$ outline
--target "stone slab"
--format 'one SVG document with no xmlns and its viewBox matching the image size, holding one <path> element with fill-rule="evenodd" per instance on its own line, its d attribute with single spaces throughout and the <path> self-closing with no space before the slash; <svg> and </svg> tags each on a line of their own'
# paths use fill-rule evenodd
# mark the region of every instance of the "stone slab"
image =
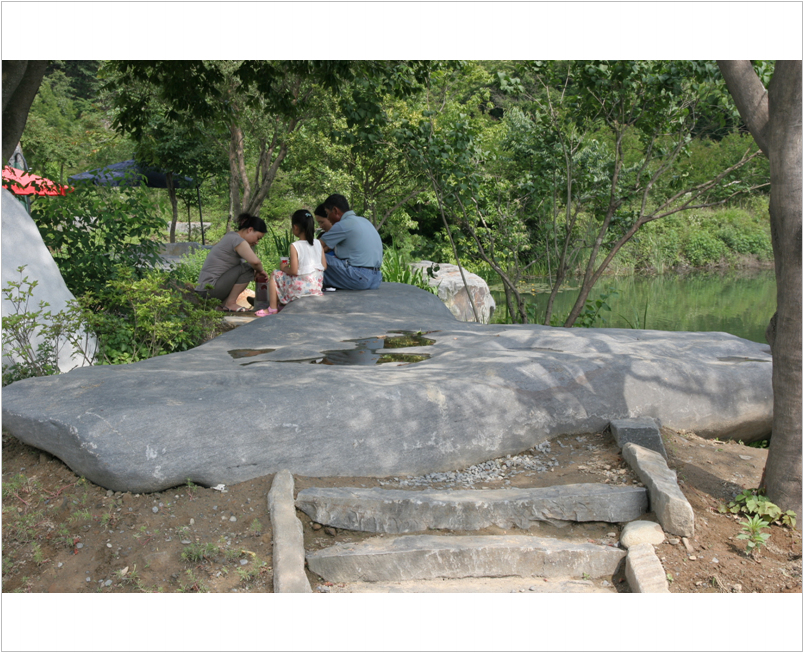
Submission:
<svg viewBox="0 0 804 653">
<path fill-rule="evenodd" d="M 104 487 L 120 491 L 157 491 L 191 481 L 200 485 L 232 484 L 284 470 L 303 476 L 399 476 L 456 470 L 500 456 L 519 453 L 555 436 L 600 432 L 614 419 L 651 416 L 670 428 L 694 430 L 698 435 L 742 438 L 767 437 L 772 419 L 771 358 L 765 346 L 722 333 L 681 333 L 619 329 L 567 329 L 533 325 L 459 323 L 435 295 L 404 284 L 383 283 L 378 290 L 343 291 L 295 300 L 277 315 L 254 320 L 192 350 L 125 365 L 83 368 L 58 376 L 23 380 L 3 388 L 3 426 L 21 441 L 57 456 L 79 474 Z M 351 366 L 309 364 L 325 351 L 355 348 L 355 338 L 379 337 L 398 330 L 430 332 L 434 345 L 402 349 L 397 352 L 429 354 L 430 359 L 415 363 Z M 232 357 L 230 350 L 272 350 L 246 359 Z"/>
<path fill-rule="evenodd" d="M 648 490 L 650 507 L 664 530 L 676 535 L 690 537 L 694 536 L 694 513 L 691 506 L 679 488 L 675 471 L 671 470 L 662 455 L 633 443 L 628 443 L 623 447 L 622 455 Z"/>
<path fill-rule="evenodd" d="M 305 557 L 302 525 L 296 514 L 293 497 L 294 483 L 292 475 L 285 469 L 275 475 L 268 496 L 268 506 L 271 520 L 273 540 L 272 556 L 273 560 L 273 585 L 275 593 L 312 593 L 305 571 Z"/>
<path fill-rule="evenodd" d="M 413 491 L 372 488 L 311 488 L 299 491 L 295 505 L 318 523 L 359 531 L 394 533 L 416 532 L 431 529 L 478 530 L 493 525 L 506 529 L 515 526 L 528 530 L 534 521 L 573 521 L 626 522 L 636 519 L 648 509 L 647 491 L 643 488 L 615 487 L 604 484 L 575 484 L 543 488 L 487 490 L 439 490 Z"/>
<path fill-rule="evenodd" d="M 338 583 L 331 586 L 319 586 L 329 593 L 505 593 L 597 593 L 617 593 L 614 584 L 603 579 L 589 579 L 553 578 L 525 579 L 514 577 L 480 578 L 422 580 L 387 582 L 360 582 Z M 323 591 L 318 586 L 315 591 Z"/>
<path fill-rule="evenodd" d="M 643 520 L 635 520 L 625 525 L 620 537 L 620 544 L 627 549 L 640 544 L 647 543 L 653 545 L 661 544 L 665 540 L 665 535 L 660 525 L 655 522 Z"/>
<path fill-rule="evenodd" d="M 618 446 L 622 449 L 626 443 L 631 442 L 660 453 L 667 460 L 667 455 L 658 425 L 654 419 L 649 418 L 612 420 L 610 424 L 611 432 Z"/>
<path fill-rule="evenodd" d="M 629 548 L 626 560 L 625 577 L 633 593 L 669 593 L 669 588 L 665 571 L 651 544 L 642 542 Z"/>
<path fill-rule="evenodd" d="M 410 535 L 394 538 L 372 538 L 357 544 L 340 544 L 307 554 L 308 565 L 311 571 L 332 582 L 365 581 L 396 581 L 442 578 L 517 577 L 548 577 L 599 578 L 612 577 L 626 553 L 621 549 L 582 542 L 576 542 L 520 535 L 490 536 L 455 536 Z"/>
</svg>

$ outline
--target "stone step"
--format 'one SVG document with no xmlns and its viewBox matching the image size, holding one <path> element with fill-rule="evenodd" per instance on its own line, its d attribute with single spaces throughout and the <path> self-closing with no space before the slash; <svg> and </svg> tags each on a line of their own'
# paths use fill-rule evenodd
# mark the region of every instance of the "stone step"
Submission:
<svg viewBox="0 0 804 653">
<path fill-rule="evenodd" d="M 359 543 L 340 544 L 320 550 L 307 553 L 308 568 L 330 582 L 423 580 L 440 578 L 549 577 L 568 577 L 580 579 L 611 578 L 627 553 L 618 548 L 587 543 L 521 535 L 489 536 L 449 536 L 415 535 L 392 538 L 375 537 Z"/>
<path fill-rule="evenodd" d="M 374 582 L 364 582 L 360 581 L 317 586 L 314 591 L 332 593 L 618 593 L 612 582 L 602 579 L 534 578 L 503 577 L 505 578 L 475 578 L 422 580 Z"/>
<path fill-rule="evenodd" d="M 430 529 L 477 530 L 494 525 L 504 529 L 514 526 L 527 530 L 535 521 L 594 521 L 616 523 L 637 519 L 648 510 L 648 496 L 645 488 L 611 486 L 604 484 L 574 484 L 542 488 L 516 488 L 496 490 L 436 490 L 414 491 L 371 488 L 311 488 L 299 491 L 295 504 L 315 522 L 351 530 L 390 533 L 418 532 Z"/>
</svg>

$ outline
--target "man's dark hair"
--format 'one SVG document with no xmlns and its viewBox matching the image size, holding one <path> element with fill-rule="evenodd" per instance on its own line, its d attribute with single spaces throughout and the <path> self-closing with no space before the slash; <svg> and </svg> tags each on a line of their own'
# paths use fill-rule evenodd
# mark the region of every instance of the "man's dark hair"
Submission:
<svg viewBox="0 0 804 653">
<path fill-rule="evenodd" d="M 316 207 L 314 211 L 314 215 L 322 218 L 326 218 L 326 213 L 323 202 Z"/>
<path fill-rule="evenodd" d="M 345 213 L 350 210 L 349 204 L 346 198 L 339 194 L 331 194 L 323 203 L 325 209 L 330 210 L 333 208 L 338 208 L 341 212 Z"/>
</svg>

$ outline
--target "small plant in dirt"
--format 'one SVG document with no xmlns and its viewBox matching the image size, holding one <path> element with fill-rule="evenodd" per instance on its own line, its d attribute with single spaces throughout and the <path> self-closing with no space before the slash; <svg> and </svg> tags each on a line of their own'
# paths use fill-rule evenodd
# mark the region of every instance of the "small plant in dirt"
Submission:
<svg viewBox="0 0 804 653">
<path fill-rule="evenodd" d="M 775 523 L 793 528 L 796 524 L 796 513 L 790 510 L 783 511 L 762 494 L 760 489 L 747 489 L 737 495 L 734 500 L 726 504 L 722 504 L 719 509 L 720 513 L 744 514 L 748 516 L 756 516 L 766 520 L 768 524 Z"/>
<path fill-rule="evenodd" d="M 202 581 L 198 579 L 191 568 L 184 571 L 187 578 L 185 583 L 180 584 L 178 591 L 181 592 L 192 592 L 205 593 L 209 591 Z"/>
<path fill-rule="evenodd" d="M 217 546 L 211 543 L 201 544 L 194 543 L 185 547 L 181 554 L 181 559 L 187 562 L 198 562 L 205 559 L 208 559 L 219 554 L 220 550 Z"/>
<path fill-rule="evenodd" d="M 258 534 L 262 532 L 264 528 L 262 524 L 259 520 L 260 519 L 255 518 L 251 524 L 250 529 L 254 532 Z"/>
<path fill-rule="evenodd" d="M 237 572 L 241 582 L 246 584 L 254 580 L 264 573 L 270 570 L 266 562 L 260 559 L 255 556 L 251 567 L 241 567 L 237 569 Z"/>
<path fill-rule="evenodd" d="M 736 536 L 737 539 L 746 540 L 746 552 L 753 555 L 757 555 L 760 548 L 765 545 L 767 541 L 770 537 L 770 533 L 763 533 L 762 530 L 768 527 L 769 523 L 757 515 L 748 518 L 746 522 L 741 522 L 742 528 L 740 533 Z"/>
</svg>

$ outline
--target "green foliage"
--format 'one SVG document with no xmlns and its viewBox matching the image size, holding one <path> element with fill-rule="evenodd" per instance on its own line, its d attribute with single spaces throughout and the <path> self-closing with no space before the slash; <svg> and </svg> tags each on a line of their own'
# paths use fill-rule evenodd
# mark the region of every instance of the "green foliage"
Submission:
<svg viewBox="0 0 804 653">
<path fill-rule="evenodd" d="M 737 536 L 737 539 L 746 540 L 747 552 L 752 553 L 758 550 L 765 545 L 771 534 L 760 532 L 769 526 L 769 522 L 765 521 L 759 515 L 755 515 L 740 523 L 743 527 Z"/>
<path fill-rule="evenodd" d="M 59 374 L 58 355 L 65 345 L 71 344 L 76 354 L 82 354 L 85 362 L 92 363 L 93 353 L 80 307 L 74 300 L 69 302 L 67 308 L 54 314 L 46 308 L 50 305 L 41 300 L 36 311 L 30 306 L 38 280 L 31 281 L 22 275 L 26 265 L 16 268 L 20 275 L 20 281 L 8 280 L 2 291 L 3 299 L 11 304 L 14 311 L 2 318 L 2 344 L 4 353 L 14 359 L 13 363 L 3 365 L 2 386 L 25 378 Z M 35 345 L 37 337 L 41 341 Z"/>
<path fill-rule="evenodd" d="M 381 271 L 383 281 L 409 284 L 437 295 L 438 286 L 430 286 L 428 279 L 423 268 L 413 269 L 410 265 L 410 258 L 394 246 L 384 248 L 383 259 Z M 427 275 L 431 276 L 439 268 L 435 267 L 427 270 Z"/>
<path fill-rule="evenodd" d="M 794 511 L 783 511 L 762 494 L 760 489 L 747 489 L 737 495 L 734 500 L 725 505 L 721 505 L 719 509 L 721 513 L 729 512 L 735 514 L 741 513 L 766 520 L 765 527 L 771 523 L 779 523 L 791 527 L 795 527 L 796 521 L 796 515 Z"/>
<path fill-rule="evenodd" d="M 611 308 L 607 301 L 608 299 L 617 297 L 620 293 L 610 288 L 606 292 L 602 293 L 595 299 L 589 299 L 585 302 L 583 310 L 576 321 L 575 326 L 590 328 L 596 325 L 598 321 L 605 323 L 606 319 L 603 313 L 606 312 L 611 313 Z"/>
<path fill-rule="evenodd" d="M 80 299 L 85 319 L 98 338 L 98 360 L 105 364 L 129 363 L 159 355 L 191 349 L 210 338 L 220 328 L 221 314 L 213 308 L 217 300 L 201 300 L 190 288 L 182 287 L 170 279 L 169 273 L 151 269 L 143 278 L 138 278 L 130 268 L 119 266 L 100 294 L 87 294 Z"/>
<path fill-rule="evenodd" d="M 723 241 L 712 235 L 706 232 L 693 232 L 690 233 L 684 246 L 684 254 L 692 266 L 697 267 L 701 267 L 707 264 L 719 263 L 726 253 L 727 249 Z"/>
<path fill-rule="evenodd" d="M 183 256 L 170 272 L 170 276 L 178 283 L 188 285 L 195 286 L 198 282 L 201 270 L 210 250 L 205 248 L 198 248 Z"/>
<path fill-rule="evenodd" d="M 196 562 L 216 556 L 220 553 L 220 548 L 212 543 L 201 544 L 199 543 L 195 543 L 185 546 L 181 554 L 181 559 L 187 562 Z"/>
<path fill-rule="evenodd" d="M 37 201 L 32 210 L 32 216 L 55 260 L 69 289 L 77 297 L 86 293 L 100 291 L 113 276 L 115 266 L 124 265 L 136 270 L 146 269 L 158 260 L 158 244 L 154 239 L 166 225 L 144 187 L 112 189 L 86 184 L 78 184 L 73 192 L 64 197 L 44 198 Z"/>
</svg>

